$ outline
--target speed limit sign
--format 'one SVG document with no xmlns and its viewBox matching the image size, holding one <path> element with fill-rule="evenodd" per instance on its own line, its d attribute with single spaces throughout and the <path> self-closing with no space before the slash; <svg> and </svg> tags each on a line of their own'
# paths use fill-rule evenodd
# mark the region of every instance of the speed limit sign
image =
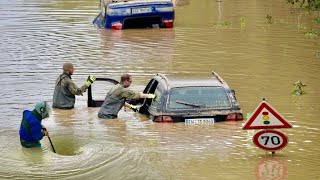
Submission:
<svg viewBox="0 0 320 180">
<path fill-rule="evenodd" d="M 254 134 L 253 139 L 254 144 L 258 147 L 262 149 L 270 151 L 274 151 L 279 150 L 286 146 L 288 142 L 288 139 L 286 135 L 279 131 L 268 129 L 270 130 L 261 130 Z"/>
</svg>

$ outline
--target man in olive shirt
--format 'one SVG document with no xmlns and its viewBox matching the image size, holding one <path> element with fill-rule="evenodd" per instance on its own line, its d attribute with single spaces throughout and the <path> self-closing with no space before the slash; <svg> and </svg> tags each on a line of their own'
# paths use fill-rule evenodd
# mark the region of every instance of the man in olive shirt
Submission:
<svg viewBox="0 0 320 180">
<path fill-rule="evenodd" d="M 96 78 L 94 76 L 90 76 L 83 86 L 82 85 L 79 89 L 77 86 L 72 80 L 71 77 L 73 75 L 74 71 L 74 67 L 72 63 L 64 63 L 63 68 L 63 72 L 57 79 L 55 84 L 55 88 L 53 96 L 53 103 L 52 107 L 54 108 L 65 109 L 70 109 L 74 108 L 75 100 L 75 95 L 82 95 L 93 82 L 95 82 Z"/>
<path fill-rule="evenodd" d="M 128 74 L 123 74 L 121 77 L 120 83 L 111 88 L 111 89 L 107 94 L 105 99 L 99 111 L 98 116 L 99 118 L 103 118 L 108 119 L 117 118 L 117 115 L 120 110 L 123 106 L 129 107 L 132 109 L 136 109 L 136 107 L 125 102 L 127 98 L 128 99 L 132 99 L 149 98 L 153 99 L 156 96 L 153 94 L 146 94 L 133 91 L 127 88 L 131 85 L 132 81 L 132 77 Z"/>
</svg>

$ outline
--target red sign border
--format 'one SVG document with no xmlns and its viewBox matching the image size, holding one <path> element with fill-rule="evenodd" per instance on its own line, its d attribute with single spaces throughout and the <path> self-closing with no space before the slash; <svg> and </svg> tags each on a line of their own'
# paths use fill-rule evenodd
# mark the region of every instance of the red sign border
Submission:
<svg viewBox="0 0 320 180">
<path fill-rule="evenodd" d="M 288 137 L 283 133 L 279 131 L 275 130 L 267 129 L 269 130 L 264 130 L 258 131 L 258 132 L 254 134 L 253 139 L 254 144 L 261 149 L 263 149 L 269 151 L 274 151 L 279 150 L 285 147 L 288 143 Z M 265 147 L 260 144 L 259 143 L 258 139 L 261 134 L 263 134 L 264 133 L 274 133 L 282 137 L 283 141 L 283 142 L 280 146 L 273 148 L 269 148 Z"/>
<path fill-rule="evenodd" d="M 282 128 L 292 128 L 292 125 L 288 122 L 277 112 L 273 109 L 271 105 L 264 101 L 262 101 L 259 106 L 254 112 L 254 114 L 253 114 L 242 128 L 243 129 L 265 129 Z M 277 125 L 267 126 L 269 125 L 261 126 L 251 126 L 251 125 L 256 118 L 261 112 L 263 108 L 265 108 L 275 116 L 279 121 L 283 123 L 283 125 Z"/>
</svg>

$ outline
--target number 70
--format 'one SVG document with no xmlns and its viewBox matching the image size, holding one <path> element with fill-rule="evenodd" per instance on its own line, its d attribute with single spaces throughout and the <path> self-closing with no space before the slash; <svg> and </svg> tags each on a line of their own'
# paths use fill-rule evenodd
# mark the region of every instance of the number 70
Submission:
<svg viewBox="0 0 320 180">
<path fill-rule="evenodd" d="M 265 140 L 264 146 L 265 145 L 267 145 L 269 141 L 270 140 L 272 141 L 270 142 L 274 145 L 279 145 L 280 143 L 280 138 L 277 136 L 270 136 L 272 137 L 268 136 L 261 136 L 262 141 L 264 138 Z"/>
</svg>

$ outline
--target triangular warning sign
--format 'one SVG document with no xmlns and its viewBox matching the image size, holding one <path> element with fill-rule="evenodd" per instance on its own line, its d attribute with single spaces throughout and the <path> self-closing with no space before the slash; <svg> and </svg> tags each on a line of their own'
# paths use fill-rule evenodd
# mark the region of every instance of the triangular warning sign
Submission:
<svg viewBox="0 0 320 180">
<path fill-rule="evenodd" d="M 243 129 L 262 129 L 281 128 L 292 128 L 292 125 L 283 118 L 274 108 L 265 101 L 262 101 L 252 115 L 247 121 L 242 128 Z"/>
</svg>

